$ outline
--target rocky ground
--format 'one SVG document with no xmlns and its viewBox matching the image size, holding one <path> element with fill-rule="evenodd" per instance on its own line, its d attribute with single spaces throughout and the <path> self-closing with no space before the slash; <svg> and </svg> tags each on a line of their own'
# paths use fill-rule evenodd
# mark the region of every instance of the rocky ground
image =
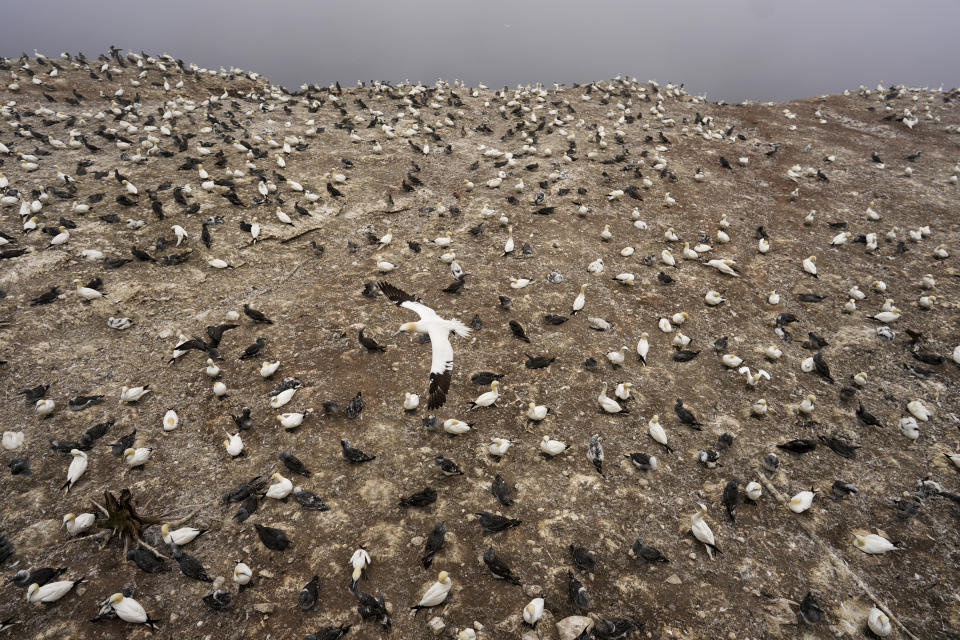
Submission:
<svg viewBox="0 0 960 640">
<path fill-rule="evenodd" d="M 46 188 L 37 226 L 56 228 L 61 215 L 76 224 L 67 242 L 48 249 L 52 234 L 22 232 L 19 200 L 0 209 L 0 227 L 25 254 L 0 261 L 1 422 L 26 440 L 2 462 L 28 456 L 32 472 L 1 477 L 3 532 L 16 547 L 2 572 L 53 565 L 87 581 L 50 607 L 28 605 L 23 589 L 4 583 L 0 618 L 17 621 L 10 637 L 145 637 L 151 630 L 115 620 L 91 624 L 99 602 L 127 585 L 159 625 L 156 637 L 287 639 L 333 624 L 353 624 L 348 639 L 386 636 L 374 621 L 361 622 L 348 586 L 350 554 L 363 544 L 373 559 L 359 588 L 386 597 L 396 638 L 452 637 L 471 626 L 481 638 L 526 638 L 521 612 L 534 596 L 544 597 L 547 611 L 533 637 L 559 638 L 555 623 L 574 614 L 642 620 L 644 638 L 863 638 L 869 609 L 880 605 L 895 617 L 893 637 L 960 638 L 958 506 L 917 486 L 924 477 L 960 494 L 958 470 L 944 454 L 958 451 L 958 366 L 950 358 L 960 340 L 958 187 L 960 94 L 922 89 L 859 90 L 783 103 L 710 104 L 675 87 L 617 80 L 541 92 L 440 86 L 281 90 L 243 72 L 201 72 L 172 62 L 120 56 L 98 61 L 60 60 L 56 77 L 49 62 L 13 59 L 4 65 L 1 171 L 29 205 Z M 173 571 L 148 575 L 123 558 L 123 543 L 98 534 L 73 539 L 60 526 L 64 513 L 96 512 L 105 492 L 129 488 L 142 514 L 211 530 L 186 547 L 233 595 L 231 608 L 215 612 L 200 600 L 213 588 Z M 394 330 L 415 316 L 363 287 L 382 278 L 419 298 L 442 316 L 476 324 L 471 338 L 453 337 L 455 367 L 447 403 L 435 412 L 425 409 L 431 346 Z M 244 524 L 221 494 L 252 477 L 278 472 L 325 498 L 329 512 L 306 511 L 295 501 L 265 500 Z M 244 315 L 220 343 L 226 398 L 216 399 L 200 351 L 169 361 L 179 336 L 202 336 L 246 303 L 270 316 L 273 325 L 256 325 Z M 50 447 L 110 418 L 116 423 L 88 452 L 89 468 L 69 494 L 61 490 L 71 457 Z M 571 543 L 586 546 L 598 557 L 594 572 L 575 571 L 590 594 L 589 612 L 576 611 L 566 595 Z M 823 434 L 861 446 L 852 460 L 821 446 L 804 455 L 778 451 L 776 444 Z M 720 497 L 729 480 L 763 482 L 763 497 L 728 517 Z M 413 616 L 408 611 L 441 570 L 449 571 L 454 584 L 448 604 Z M 131 470 L 105 446 L 133 430 L 153 455 L 142 469 Z M 603 381 L 634 383 L 626 415 L 600 414 L 596 400 Z M 158 259 L 192 249 L 181 265 L 134 261 L 116 268 L 80 256 L 84 249 L 127 259 L 134 244 Z M 658 321 L 680 311 L 696 358 L 680 363 Z M 720 553 L 711 559 L 688 532 L 697 503 L 705 504 Z M 801 369 L 808 331 L 819 335 L 835 384 Z M 251 407 L 255 428 L 241 432 L 245 454 L 231 459 L 221 443 L 242 406 Z M 466 411 L 484 388 L 469 381 L 477 370 L 503 374 L 497 406 Z M 442 293 L 454 278 L 434 240 L 448 234 L 467 279 L 460 294 Z M 853 532 L 882 533 L 903 549 L 874 557 L 853 547 Z M 933 413 L 915 441 L 902 436 L 899 423 L 917 398 Z M 474 514 L 485 510 L 523 520 L 516 528 L 484 537 Z M 720 361 L 729 352 L 772 376 L 753 388 Z M 480 558 L 492 545 L 524 585 L 495 581 Z M 257 538 L 253 523 L 284 529 L 294 544 L 285 552 L 268 551 Z M 424 540 L 438 521 L 446 522 L 446 542 L 427 571 L 420 564 Z M 887 297 L 902 311 L 892 341 L 878 337 L 876 315 Z M 267 393 L 287 375 L 304 382 L 288 406 L 271 409 Z M 44 419 L 17 392 L 42 384 L 57 407 Z M 467 420 L 473 430 L 455 437 L 424 428 L 423 417 Z M 638 536 L 670 558 L 670 564 L 639 564 L 629 550 Z M 818 625 L 797 625 L 798 604 L 811 591 L 825 613 Z M 400 509 L 397 500 L 429 485 L 440 495 L 431 508 Z M 319 606 L 306 614 L 297 607 L 298 593 L 314 574 L 320 576 Z M 71 282 L 101 277 L 106 298 L 83 303 Z M 712 470 L 696 461 L 725 432 L 735 438 Z M 291 474 L 276 458 L 281 449 L 293 452 L 313 471 L 309 479 Z M 502 507 L 489 490 L 498 472 L 514 487 L 515 505 Z M 674 452 L 668 454 L 646 434 L 651 416 L 659 414 Z M 341 437 L 377 458 L 351 466 L 339 454 Z M 680 423 L 672 408 L 679 395 L 704 425 L 700 432 Z M 636 451 L 658 455 L 660 469 L 638 472 L 623 455 Z M 591 434 L 600 434 L 606 457 L 601 476 L 586 457 Z M 231 577 L 241 559 L 254 569 L 253 587 L 237 593 Z M 570 444 L 567 453 L 548 460 L 537 447 L 543 434 Z M 809 511 L 795 515 L 784 501 L 811 487 L 817 494 Z M 277 426 L 276 414 L 315 410 L 294 433 Z M 152 392 L 134 405 L 118 404 L 121 386 L 149 385 Z M 441 479 L 433 460 L 438 452 L 457 462 L 465 475 Z M 163 183 L 192 187 L 193 214 L 177 203 Z M 103 402 L 80 412 L 68 410 L 68 398 L 104 394 Z M 683 242 L 712 244 L 699 261 L 682 259 Z M 796 315 L 789 343 L 773 331 L 783 312 Z M 240 362 L 237 355 L 260 335 L 267 341 L 261 356 Z M 502 459 L 487 454 L 494 435 L 516 441 Z M 205 189 L 189 156 L 226 183 Z M 356 340 L 360 326 L 387 351 L 367 353 Z M 125 207 L 115 168 L 140 190 Z M 733 259 L 739 278 L 705 266 L 713 258 Z M 525 419 L 530 400 L 551 408 L 542 423 Z M 854 284 L 867 294 L 851 314 L 842 309 Z M 525 353 L 557 358 L 545 369 L 527 369 Z M 633 351 L 642 332 L 651 335 L 646 367 Z M 817 396 L 813 415 L 801 420 L 796 408 L 808 393 Z M 836 479 L 854 484 L 859 492 L 840 499 L 830 489 Z M 847 400 L 840 394 L 862 370 L 868 383 Z M 342 409 L 360 391 L 365 409 L 353 420 Z M 180 427 L 167 433 L 160 423 L 170 408 L 179 413 Z M 257 374 L 263 360 L 282 362 L 271 381 Z M 605 354 L 629 346 L 625 364 L 613 369 Z M 859 401 L 881 424 L 869 427 L 854 415 Z M 571 317 L 571 303 L 587 282 L 585 310 Z M 51 304 L 30 304 L 53 285 L 63 291 Z M 404 392 L 420 393 L 420 409 L 403 412 Z M 776 450 L 782 463 L 776 472 L 763 471 L 761 461 Z M 257 242 L 239 226 L 256 218 L 263 227 Z M 831 246 L 839 222 L 853 235 L 844 245 Z M 153 525 L 143 540 L 170 555 Z M 509 319 L 523 324 L 530 344 L 511 335 Z M 800 268 L 810 254 L 817 256 L 818 279 Z M 201 244 L 201 223 L 213 217 L 210 245 Z M 766 417 L 750 417 L 752 403 L 767 399 Z M 107 327 L 110 316 L 131 319 L 126 331 Z M 171 225 L 181 225 L 190 236 L 177 248 Z M 757 252 L 760 225 L 769 238 L 770 252 Z M 719 307 L 704 304 L 709 289 L 727 299 Z M 776 363 L 763 357 L 770 344 L 784 351 Z M 636 274 L 632 287 L 612 280 L 624 271 Z M 569 316 L 563 325 L 547 325 L 544 314 Z M 517 250 L 502 255 L 510 225 Z M 14 154 L 38 154 L 34 171 Z M 594 331 L 589 318 L 605 318 L 611 329 Z M 660 263 L 666 247 L 676 256 L 675 268 Z M 878 233 L 875 251 L 855 239 Z M 85 213 L 71 207 L 104 193 Z M 230 269 L 209 267 L 206 256 L 225 260 Z M 523 290 L 510 288 L 512 277 L 532 280 Z M 730 242 L 716 239 L 724 215 Z M 800 302 L 803 292 L 825 297 L 818 303 Z M 53 165 L 76 181 L 72 192 Z M 894 500 L 919 507 L 906 516 Z M 259 196 L 260 180 L 277 188 Z M 242 207 L 220 196 L 233 190 Z M 586 270 L 601 257 L 603 273 Z M 377 248 L 389 228 L 394 241 Z"/>
</svg>

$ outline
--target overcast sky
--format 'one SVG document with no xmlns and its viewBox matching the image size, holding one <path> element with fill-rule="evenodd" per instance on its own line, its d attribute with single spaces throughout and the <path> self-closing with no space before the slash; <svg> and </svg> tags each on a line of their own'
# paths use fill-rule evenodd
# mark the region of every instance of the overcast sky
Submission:
<svg viewBox="0 0 960 640">
<path fill-rule="evenodd" d="M 342 1 L 304 0 L 164 0 L 147 2 L 104 0 L 2 0 L 6 22 L 0 42 L 0 55 L 11 56 L 36 49 L 49 56 L 81 50 L 91 58 L 110 46 L 171 55 L 206 67 L 233 66 L 257 71 L 292 89 L 303 83 L 328 84 L 338 79 L 343 85 L 371 79 L 424 81 L 458 78 L 491 86 L 600 80 L 622 73 L 639 79 L 683 82 L 689 90 L 715 100 L 798 98 L 881 82 L 953 87 L 960 84 L 960 48 L 956 34 L 960 18 L 960 2 L 953 0 L 738 0 L 628 1 L 424 0 Z"/>
</svg>

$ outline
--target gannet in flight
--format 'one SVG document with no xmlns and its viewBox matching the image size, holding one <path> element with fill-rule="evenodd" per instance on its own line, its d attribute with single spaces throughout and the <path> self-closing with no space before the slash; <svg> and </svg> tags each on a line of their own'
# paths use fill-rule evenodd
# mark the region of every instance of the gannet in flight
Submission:
<svg viewBox="0 0 960 640">
<path fill-rule="evenodd" d="M 439 317 L 435 311 L 420 302 L 415 298 L 382 280 L 377 285 L 387 298 L 399 306 L 415 312 L 421 319 L 417 322 L 404 323 L 396 333 L 407 332 L 428 333 L 432 347 L 432 359 L 429 380 L 429 396 L 428 409 L 435 409 L 444 405 L 451 381 L 453 364 L 453 350 L 449 340 L 449 332 L 453 332 L 462 337 L 468 337 L 471 330 L 458 320 L 449 320 Z"/>
</svg>

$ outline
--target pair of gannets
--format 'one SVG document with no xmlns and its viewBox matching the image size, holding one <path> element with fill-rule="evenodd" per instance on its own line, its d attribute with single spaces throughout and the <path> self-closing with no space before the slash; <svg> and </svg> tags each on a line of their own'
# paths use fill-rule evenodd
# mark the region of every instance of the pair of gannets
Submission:
<svg viewBox="0 0 960 640">
<path fill-rule="evenodd" d="M 606 395 L 606 393 L 608 386 L 607 382 L 602 382 L 602 388 L 598 398 L 598 403 L 601 410 L 607 413 L 619 413 L 624 410 L 619 403 Z"/>
</svg>

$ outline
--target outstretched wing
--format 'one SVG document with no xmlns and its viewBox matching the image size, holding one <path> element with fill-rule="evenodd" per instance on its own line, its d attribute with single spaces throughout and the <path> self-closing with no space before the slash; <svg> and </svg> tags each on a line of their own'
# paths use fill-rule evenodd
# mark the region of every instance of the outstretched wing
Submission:
<svg viewBox="0 0 960 640">
<path fill-rule="evenodd" d="M 428 333 L 431 341 L 432 351 L 432 359 L 429 380 L 429 396 L 428 409 L 435 409 L 444 405 L 451 381 L 453 365 L 453 350 L 449 338 L 449 334 L 447 328 L 437 327 L 431 329 Z"/>
<path fill-rule="evenodd" d="M 428 320 L 437 317 L 437 314 L 430 308 L 423 304 L 415 297 L 403 291 L 384 281 L 380 281 L 377 286 L 386 296 L 390 300 L 399 306 L 413 311 L 419 315 L 421 320 Z"/>
</svg>

